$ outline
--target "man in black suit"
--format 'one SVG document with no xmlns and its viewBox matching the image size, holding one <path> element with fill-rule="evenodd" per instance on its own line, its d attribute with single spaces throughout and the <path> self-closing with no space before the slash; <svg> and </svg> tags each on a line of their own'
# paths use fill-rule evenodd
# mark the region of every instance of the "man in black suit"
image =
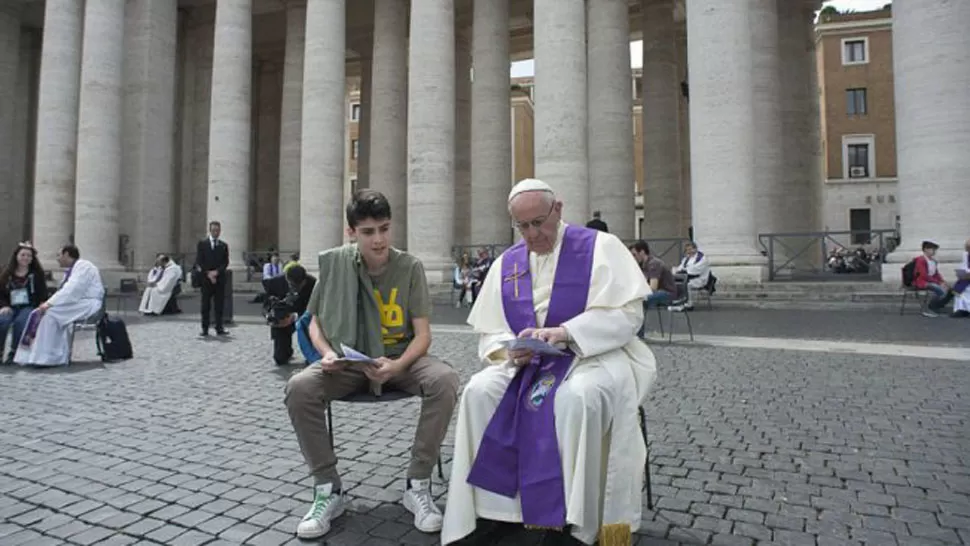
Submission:
<svg viewBox="0 0 970 546">
<path fill-rule="evenodd" d="M 206 338 L 209 334 L 210 312 L 214 303 L 215 327 L 217 335 L 224 336 L 228 334 L 223 325 L 223 313 L 225 305 L 226 273 L 229 263 L 229 248 L 227 244 L 219 239 L 221 232 L 221 224 L 217 221 L 211 221 L 209 225 L 209 237 L 198 241 L 196 259 L 193 274 L 199 277 L 197 281 L 201 290 L 202 298 L 201 311 L 202 327 L 201 336 Z"/>
</svg>

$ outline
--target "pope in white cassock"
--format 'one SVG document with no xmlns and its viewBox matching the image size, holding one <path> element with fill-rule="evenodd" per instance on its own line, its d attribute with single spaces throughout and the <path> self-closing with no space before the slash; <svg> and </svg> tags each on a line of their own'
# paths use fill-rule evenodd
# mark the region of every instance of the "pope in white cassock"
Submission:
<svg viewBox="0 0 970 546">
<path fill-rule="evenodd" d="M 529 178 L 518 183 L 509 195 L 509 211 L 524 240 L 504 252 L 491 267 L 467 322 L 481 335 L 478 352 L 486 367 L 468 380 L 459 407 L 453 464 L 442 531 L 442 544 L 450 544 L 474 532 L 477 518 L 521 523 L 536 528 L 568 530 L 577 539 L 590 545 L 599 538 L 600 545 L 627 544 L 640 523 L 646 447 L 638 426 L 638 407 L 656 379 L 654 354 L 635 335 L 642 323 L 642 302 L 650 288 L 626 246 L 616 236 L 561 222 L 562 206 L 548 184 Z M 506 344 L 517 337 L 534 337 L 564 349 L 564 356 L 541 356 L 519 350 L 507 350 Z"/>
<path fill-rule="evenodd" d="M 139 310 L 142 314 L 150 314 L 157 315 L 162 314 L 182 276 L 182 268 L 163 253 L 156 258 L 156 264 L 149 273 L 146 281 L 147 285 L 142 297 Z"/>
<path fill-rule="evenodd" d="M 956 294 L 953 305 L 953 312 L 955 316 L 965 318 L 970 316 L 970 238 L 965 243 L 965 251 L 963 255 L 963 261 L 961 265 L 958 269 L 958 278 L 956 283 L 954 284 L 953 289 Z"/>
<path fill-rule="evenodd" d="M 70 330 L 72 323 L 90 318 L 101 310 L 105 292 L 99 271 L 90 261 L 81 259 L 77 247 L 68 245 L 63 247 L 58 257 L 59 266 L 66 268 L 65 276 L 57 292 L 30 314 L 14 359 L 15 363 L 22 365 L 49 366 L 68 365 L 70 348 Z"/>
</svg>

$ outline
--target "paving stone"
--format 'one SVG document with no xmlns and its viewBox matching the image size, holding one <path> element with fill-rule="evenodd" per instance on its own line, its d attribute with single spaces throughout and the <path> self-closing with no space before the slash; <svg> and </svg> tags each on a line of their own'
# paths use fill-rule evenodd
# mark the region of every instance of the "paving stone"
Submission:
<svg viewBox="0 0 970 546">
<path fill-rule="evenodd" d="M 970 381 L 965 364 L 922 359 L 652 344 L 661 372 L 648 402 L 656 513 L 645 510 L 636 543 L 798 544 L 812 538 L 819 544 L 916 544 L 970 539 L 970 467 L 960 454 L 970 452 L 963 418 Z M 250 355 L 267 353 L 266 327 L 239 323 L 230 341 L 220 344 L 195 342 L 195 318 L 149 321 L 130 316 L 129 330 L 138 356 L 123 366 L 87 366 L 83 361 L 94 356 L 90 332 L 78 333 L 78 364 L 68 373 L 0 369 L 0 412 L 17 416 L 0 435 L 0 523 L 0 545 L 9 537 L 62 541 L 50 531 L 96 534 L 98 528 L 121 527 L 120 532 L 100 542 L 124 544 L 144 539 L 163 544 L 238 543 L 242 537 L 268 544 L 296 543 L 292 532 L 310 502 L 309 480 L 281 399 L 281 389 L 292 368 L 281 369 Z M 370 406 L 366 415 L 349 403 L 333 405 L 341 472 L 347 484 L 348 512 L 337 520 L 326 544 L 435 544 L 436 536 L 416 532 L 400 501 L 419 399 Z M 950 323 L 934 323 L 934 331 L 892 314 L 734 312 L 696 314 L 699 332 L 783 337 L 774 330 L 751 331 L 757 323 L 784 330 L 794 322 L 804 337 L 832 336 L 837 326 L 839 338 L 913 343 L 935 339 Z M 474 336 L 435 333 L 435 351 L 455 364 L 464 382 L 478 368 Z M 521 544 L 536 544 L 542 535 L 521 534 Z M 446 462 L 452 451 L 453 426 L 443 449 Z M 434 492 L 443 507 L 445 489 L 436 483 Z M 142 392 L 135 407 L 128 392 Z M 152 391 L 134 387 L 148 382 Z M 960 339 L 955 329 L 946 339 Z"/>
</svg>

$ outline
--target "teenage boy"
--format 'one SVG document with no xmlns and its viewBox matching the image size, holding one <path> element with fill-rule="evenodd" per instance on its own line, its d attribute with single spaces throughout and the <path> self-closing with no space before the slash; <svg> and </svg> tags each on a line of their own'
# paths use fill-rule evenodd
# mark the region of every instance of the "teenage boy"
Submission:
<svg viewBox="0 0 970 546">
<path fill-rule="evenodd" d="M 934 318 L 938 317 L 940 312 L 953 298 L 954 294 L 940 272 L 935 257 L 939 245 L 931 241 L 923 241 L 921 247 L 923 253 L 915 258 L 915 273 L 913 285 L 918 289 L 932 292 L 933 297 L 927 305 L 927 309 L 922 314 L 927 317 Z"/>
<path fill-rule="evenodd" d="M 307 540 L 325 535 L 331 529 L 331 521 L 344 511 L 341 483 L 336 467 L 337 459 L 329 439 L 326 418 L 326 403 L 363 390 L 377 391 L 383 386 L 422 397 L 422 401 L 403 500 L 404 507 L 414 514 L 414 526 L 424 533 L 435 533 L 441 530 L 442 516 L 431 495 L 430 478 L 457 401 L 460 377 L 450 365 L 427 353 L 431 342 L 430 321 L 431 301 L 423 267 L 418 258 L 390 246 L 392 225 L 391 208 L 384 194 L 366 189 L 355 192 L 346 208 L 347 232 L 354 242 L 319 254 L 319 280 L 311 295 L 308 310 L 312 316 L 308 334 L 321 359 L 287 381 L 285 401 L 297 438 L 315 484 L 313 504 L 298 526 L 296 535 Z M 379 366 L 363 371 L 348 368 L 340 353 L 343 344 L 376 359 Z"/>
</svg>

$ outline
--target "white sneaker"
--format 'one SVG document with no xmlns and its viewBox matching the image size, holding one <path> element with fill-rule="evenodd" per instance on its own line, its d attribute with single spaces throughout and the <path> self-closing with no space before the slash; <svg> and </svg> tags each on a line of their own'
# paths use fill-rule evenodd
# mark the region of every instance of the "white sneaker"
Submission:
<svg viewBox="0 0 970 546">
<path fill-rule="evenodd" d="M 417 480 L 413 478 L 410 482 L 410 488 L 404 493 L 403 504 L 405 508 L 414 514 L 414 526 L 420 531 L 427 533 L 435 533 L 440 531 L 442 527 L 443 517 L 441 512 L 435 504 L 430 491 L 430 479 Z"/>
<path fill-rule="evenodd" d="M 296 535 L 302 539 L 312 539 L 320 537 L 329 532 L 331 528 L 331 521 L 342 514 L 344 509 L 341 493 L 332 494 L 332 484 L 318 484 L 314 491 L 314 500 L 310 509 L 298 525 Z"/>
</svg>

